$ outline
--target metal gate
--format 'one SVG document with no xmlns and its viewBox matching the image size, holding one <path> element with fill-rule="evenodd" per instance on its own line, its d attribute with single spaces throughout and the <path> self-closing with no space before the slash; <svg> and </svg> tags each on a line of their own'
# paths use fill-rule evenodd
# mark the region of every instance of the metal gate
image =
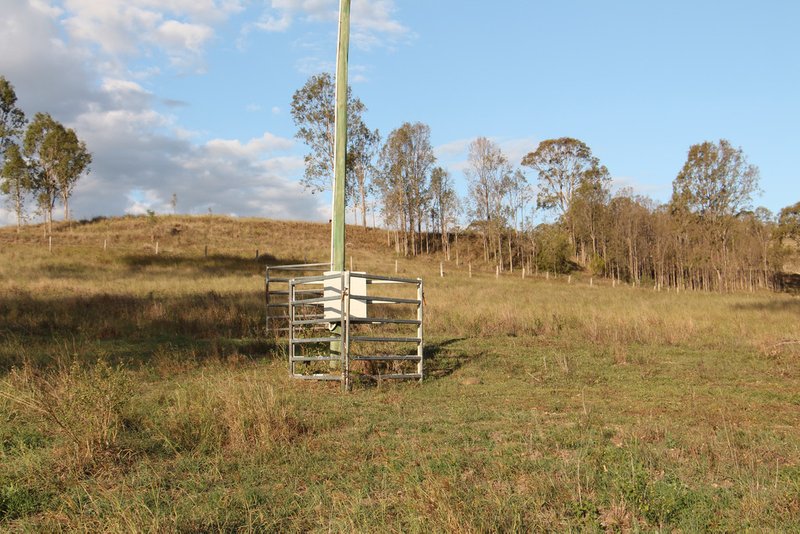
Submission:
<svg viewBox="0 0 800 534">
<path fill-rule="evenodd" d="M 265 283 L 266 329 L 267 334 L 277 337 L 282 334 L 288 332 L 289 324 L 289 282 L 296 276 L 302 276 L 311 273 L 329 271 L 330 263 L 314 263 L 312 264 L 305 264 L 270 266 L 266 267 Z"/>
<path fill-rule="evenodd" d="M 293 378 L 312 380 L 341 380 L 345 389 L 351 389 L 353 374 L 377 380 L 424 379 L 423 329 L 424 309 L 424 290 L 422 280 L 382 276 L 345 271 L 288 279 L 288 300 L 289 370 Z M 354 362 L 363 362 L 364 370 L 352 368 Z M 370 288 L 383 288 L 382 294 L 373 294 Z M 389 364 L 396 368 L 382 373 Z M 381 364 L 376 373 L 373 366 Z"/>
</svg>

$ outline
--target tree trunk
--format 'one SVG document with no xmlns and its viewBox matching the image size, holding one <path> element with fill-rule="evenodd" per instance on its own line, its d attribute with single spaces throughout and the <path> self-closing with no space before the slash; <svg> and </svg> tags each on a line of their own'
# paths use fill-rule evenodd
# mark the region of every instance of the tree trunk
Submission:
<svg viewBox="0 0 800 534">
<path fill-rule="evenodd" d="M 68 222 L 69 222 L 69 204 L 68 202 L 69 198 L 68 196 L 65 192 L 62 196 L 64 208 L 64 220 Z"/>
<path fill-rule="evenodd" d="M 15 197 L 15 208 L 17 219 L 17 233 L 20 233 L 21 229 L 22 217 L 22 201 L 19 188 Z"/>
</svg>

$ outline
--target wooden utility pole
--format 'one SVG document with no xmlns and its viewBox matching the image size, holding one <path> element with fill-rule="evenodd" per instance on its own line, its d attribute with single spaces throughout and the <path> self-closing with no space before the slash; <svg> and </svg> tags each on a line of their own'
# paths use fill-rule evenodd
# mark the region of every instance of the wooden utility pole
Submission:
<svg viewBox="0 0 800 534">
<path fill-rule="evenodd" d="M 346 168 L 348 64 L 350 21 L 350 0 L 340 0 L 338 37 L 335 97 L 334 177 L 332 200 L 331 241 L 331 271 L 341 272 L 345 270 L 345 190 Z M 330 344 L 331 355 L 337 354 L 342 358 L 342 342 L 335 341 Z M 333 331 L 342 336 L 342 326 L 336 326 Z M 330 361 L 330 367 L 335 368 L 337 363 Z M 345 313 L 343 304 L 342 312 Z"/>
<path fill-rule="evenodd" d="M 337 52 L 335 120 L 334 182 L 333 197 L 331 247 L 331 271 L 345 271 L 345 195 L 347 128 L 347 102 L 350 17 L 350 0 L 340 0 L 338 48 Z"/>
</svg>

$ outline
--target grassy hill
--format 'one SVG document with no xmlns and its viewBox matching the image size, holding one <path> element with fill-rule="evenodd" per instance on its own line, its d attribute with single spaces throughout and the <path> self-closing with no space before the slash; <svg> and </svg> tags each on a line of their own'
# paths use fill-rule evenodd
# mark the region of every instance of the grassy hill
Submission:
<svg viewBox="0 0 800 534">
<path fill-rule="evenodd" d="M 348 228 L 348 255 L 357 271 L 422 276 L 426 283 L 426 352 L 429 377 L 422 383 L 363 385 L 348 395 L 332 385 L 300 383 L 288 379 L 284 346 L 264 337 L 263 264 L 321 260 L 328 256 L 328 225 L 210 217 L 141 217 L 100 220 L 56 228 L 51 245 L 39 227 L 0 230 L 0 530 L 362 531 L 652 530 L 800 529 L 800 299 L 771 293 L 720 294 L 659 292 L 582 278 L 496 274 L 465 241 L 459 264 L 444 262 L 445 278 L 439 278 L 440 256 L 397 259 L 384 231 Z"/>
</svg>

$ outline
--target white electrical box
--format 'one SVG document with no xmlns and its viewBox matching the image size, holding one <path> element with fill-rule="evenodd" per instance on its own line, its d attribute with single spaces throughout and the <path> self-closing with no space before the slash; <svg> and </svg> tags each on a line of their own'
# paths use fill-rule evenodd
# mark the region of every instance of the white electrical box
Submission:
<svg viewBox="0 0 800 534">
<path fill-rule="evenodd" d="M 338 321 L 341 316 L 342 298 L 342 283 L 343 277 L 338 277 L 324 281 L 324 297 L 339 297 L 336 299 L 325 303 L 324 310 L 324 318 Z M 355 276 L 351 276 L 349 292 L 351 297 L 349 301 L 350 305 L 350 318 L 367 318 L 367 303 L 363 300 L 352 297 L 363 297 L 367 295 L 367 279 Z M 324 275 L 339 274 L 339 272 L 329 271 Z M 365 274 L 363 273 L 351 273 L 354 274 Z"/>
</svg>

